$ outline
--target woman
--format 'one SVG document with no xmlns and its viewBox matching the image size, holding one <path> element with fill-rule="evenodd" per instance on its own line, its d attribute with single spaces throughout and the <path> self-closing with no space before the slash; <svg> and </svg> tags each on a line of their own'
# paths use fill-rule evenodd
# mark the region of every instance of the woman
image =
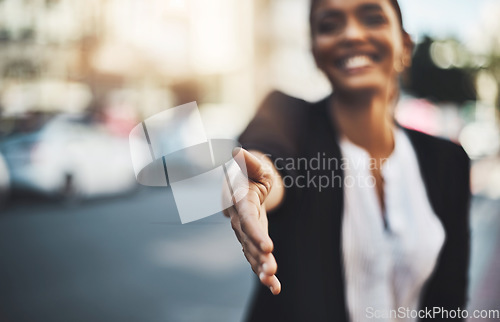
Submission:
<svg viewBox="0 0 500 322">
<path fill-rule="evenodd" d="M 399 127 L 391 116 L 398 93 L 398 76 L 408 66 L 411 59 L 412 41 L 404 29 L 400 10 L 396 0 L 312 0 L 310 18 L 313 54 L 318 67 L 325 73 L 334 89 L 333 94 L 320 102 L 310 103 L 276 92 L 265 100 L 256 116 L 239 139 L 244 148 L 235 153 L 236 161 L 246 164 L 250 189 L 244 198 L 226 212 L 247 259 L 260 282 L 249 312 L 249 321 L 305 321 L 424 320 L 434 318 L 442 321 L 454 316 L 465 305 L 469 254 L 469 160 L 462 148 L 453 143 Z M 243 189 L 233 188 L 236 195 Z"/>
</svg>

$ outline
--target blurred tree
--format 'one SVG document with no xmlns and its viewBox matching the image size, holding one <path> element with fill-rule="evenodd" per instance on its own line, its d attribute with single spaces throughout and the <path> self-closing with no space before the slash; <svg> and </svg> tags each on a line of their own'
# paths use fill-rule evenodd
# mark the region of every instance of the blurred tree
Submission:
<svg viewBox="0 0 500 322">
<path fill-rule="evenodd" d="M 498 87 L 497 93 L 496 102 L 495 106 L 499 112 L 498 114 L 500 117 L 500 45 L 497 45 L 498 48 L 494 48 L 489 54 L 489 64 L 488 68 L 491 73 L 492 76 L 494 77 L 497 84 L 497 89 Z M 500 43 L 500 39 L 496 42 Z"/>
<path fill-rule="evenodd" d="M 438 66 L 431 55 L 431 48 L 435 41 L 429 37 L 425 37 L 423 41 L 417 45 L 413 58 L 408 87 L 407 89 L 414 93 L 416 96 L 430 99 L 434 101 L 443 102 L 453 102 L 461 105 L 467 101 L 472 100 L 476 100 L 476 95 L 473 76 L 474 70 L 470 68 L 455 66 L 451 63 L 446 66 Z"/>
<path fill-rule="evenodd" d="M 500 2 L 496 1 L 492 1 L 483 7 L 480 23 L 473 32 L 473 49 L 480 55 L 485 58 L 484 68 L 492 77 L 496 83 L 496 93 L 492 93 L 491 102 L 488 104 L 493 104 L 498 111 L 500 108 L 500 33 L 497 31 L 500 30 L 500 19 L 498 18 L 500 14 Z M 496 116 L 500 116 L 499 112 Z"/>
</svg>

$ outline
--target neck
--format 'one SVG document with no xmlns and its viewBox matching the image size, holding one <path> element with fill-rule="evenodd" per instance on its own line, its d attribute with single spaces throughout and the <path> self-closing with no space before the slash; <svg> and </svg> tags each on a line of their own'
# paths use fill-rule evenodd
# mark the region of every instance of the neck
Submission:
<svg viewBox="0 0 500 322">
<path fill-rule="evenodd" d="M 392 152 L 394 148 L 394 144 L 393 131 L 394 123 L 391 116 L 392 102 L 391 96 L 383 95 L 377 95 L 372 93 L 363 95 L 355 94 L 345 94 L 337 93 L 333 95 L 333 99 L 331 104 L 332 114 L 339 130 L 344 135 L 353 143 L 363 148 L 374 158 L 387 158 Z"/>
</svg>

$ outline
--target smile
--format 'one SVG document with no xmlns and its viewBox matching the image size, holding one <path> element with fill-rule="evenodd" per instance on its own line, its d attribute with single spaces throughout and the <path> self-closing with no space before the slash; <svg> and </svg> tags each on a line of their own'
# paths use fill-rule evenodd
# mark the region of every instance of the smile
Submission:
<svg viewBox="0 0 500 322">
<path fill-rule="evenodd" d="M 336 65 L 340 68 L 347 71 L 369 67 L 373 65 L 373 63 L 378 61 L 378 57 L 374 55 L 362 54 L 358 54 L 356 55 L 352 55 L 348 56 L 336 61 Z"/>
</svg>

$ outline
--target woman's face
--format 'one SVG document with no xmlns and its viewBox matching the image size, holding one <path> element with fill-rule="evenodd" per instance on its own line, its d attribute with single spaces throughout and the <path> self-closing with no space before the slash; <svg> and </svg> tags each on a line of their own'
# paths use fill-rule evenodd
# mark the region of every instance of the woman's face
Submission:
<svg viewBox="0 0 500 322">
<path fill-rule="evenodd" d="M 389 0 L 318 0 L 312 10 L 312 46 L 314 57 L 319 68 L 325 72 L 336 91 L 383 90 L 396 79 L 397 74 L 404 70 L 404 62 L 408 61 L 411 50 L 411 41 L 407 34 L 403 32 L 395 10 Z"/>
</svg>

